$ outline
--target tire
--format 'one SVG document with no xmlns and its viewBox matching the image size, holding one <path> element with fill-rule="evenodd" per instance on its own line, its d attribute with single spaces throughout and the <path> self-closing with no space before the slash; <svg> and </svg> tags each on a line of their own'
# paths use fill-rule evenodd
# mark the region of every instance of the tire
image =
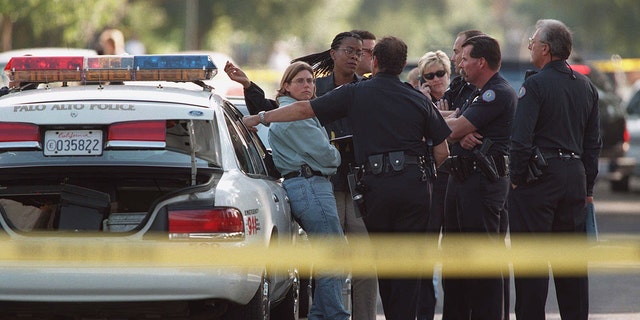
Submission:
<svg viewBox="0 0 640 320">
<path fill-rule="evenodd" d="M 610 182 L 611 191 L 616 192 L 628 192 L 630 189 L 630 176 L 624 176 L 619 180 Z"/>
<path fill-rule="evenodd" d="M 224 318 L 227 320 L 270 320 L 270 310 L 269 281 L 266 272 L 265 272 L 262 277 L 261 283 L 254 296 L 248 304 L 244 305 L 233 305 L 228 311 Z"/>
<path fill-rule="evenodd" d="M 282 301 L 276 306 L 271 310 L 271 318 L 275 320 L 275 319 L 290 320 L 297 320 L 299 317 L 300 307 L 299 303 L 300 297 L 300 280 L 299 276 L 297 272 L 295 272 L 293 282 L 286 295 L 284 300 Z"/>
</svg>

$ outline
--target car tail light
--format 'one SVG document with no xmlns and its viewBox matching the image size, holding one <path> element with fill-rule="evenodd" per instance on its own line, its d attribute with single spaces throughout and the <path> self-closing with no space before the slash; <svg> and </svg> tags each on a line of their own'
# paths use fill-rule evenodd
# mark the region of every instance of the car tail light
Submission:
<svg viewBox="0 0 640 320">
<path fill-rule="evenodd" d="M 0 123 L 0 142 L 6 142 L 29 141 L 39 141 L 40 136 L 38 126 L 33 124 L 25 123 Z"/>
<path fill-rule="evenodd" d="M 623 137 L 623 141 L 626 142 L 630 142 L 631 137 L 629 132 L 625 124 L 624 128 Z"/>
<path fill-rule="evenodd" d="M 201 209 L 192 209 L 170 210 L 168 215 L 170 239 L 207 239 L 230 240 L 235 240 L 244 238 L 244 224 L 243 217 L 240 211 L 234 208 L 225 207 L 223 208 Z"/>
<path fill-rule="evenodd" d="M 112 124 L 109 128 L 109 140 L 118 140 L 141 141 L 165 141 L 166 131 L 166 121 L 144 121 L 140 122 L 125 122 Z"/>
<path fill-rule="evenodd" d="M 0 147 L 5 148 L 29 148 L 40 147 L 40 133 L 37 125 L 26 123 L 16 123 L 0 122 Z"/>
<path fill-rule="evenodd" d="M 630 145 L 631 136 L 627 128 L 626 124 L 625 122 L 623 134 L 623 139 L 622 148 L 624 153 L 626 153 L 629 151 Z"/>
<path fill-rule="evenodd" d="M 114 148 L 164 148 L 166 144 L 166 121 L 138 121 L 136 122 L 125 122 L 110 124 L 108 131 L 108 138 L 107 147 Z"/>
<path fill-rule="evenodd" d="M 578 64 L 570 65 L 570 67 L 575 71 L 579 73 L 587 76 L 591 74 L 591 69 L 588 65 Z"/>
</svg>

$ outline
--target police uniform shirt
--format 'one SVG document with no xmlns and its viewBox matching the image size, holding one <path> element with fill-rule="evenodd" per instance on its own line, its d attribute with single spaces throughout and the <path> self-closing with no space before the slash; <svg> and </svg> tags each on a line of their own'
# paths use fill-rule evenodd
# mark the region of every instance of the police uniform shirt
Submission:
<svg viewBox="0 0 640 320">
<path fill-rule="evenodd" d="M 518 106 L 515 116 L 516 125 L 513 130 L 510 162 L 511 170 L 511 179 L 514 184 L 522 184 L 526 179 L 527 164 L 531 154 L 531 147 L 536 146 L 543 150 L 548 149 L 559 149 L 581 155 L 587 177 L 587 195 L 591 195 L 598 170 L 598 158 L 601 146 L 599 126 L 598 93 L 596 88 L 585 75 L 573 72 L 563 60 L 548 62 L 541 71 L 527 78 L 518 92 Z"/>
<path fill-rule="evenodd" d="M 477 128 L 477 132 L 481 134 L 484 139 L 488 138 L 492 140 L 494 144 L 487 154 L 496 155 L 508 155 L 509 146 L 509 142 L 517 100 L 516 93 L 509 83 L 498 73 L 491 77 L 487 83 L 470 98 L 472 100 L 468 106 L 462 110 L 461 116 L 465 116 L 466 119 Z M 472 150 L 467 150 L 462 148 L 458 142 L 451 146 L 451 155 L 456 156 L 471 156 Z"/>
<path fill-rule="evenodd" d="M 378 73 L 370 80 L 344 85 L 311 101 L 311 105 L 318 119 L 324 124 L 346 116 L 353 132 L 356 163 L 363 164 L 368 156 L 383 153 L 403 150 L 412 155 L 425 155 L 427 150 L 423 137 L 431 137 L 436 145 L 440 144 L 450 134 L 450 130 L 439 112 L 431 107 L 427 107 L 427 101 L 421 93 L 402 82 L 397 75 Z"/>
<path fill-rule="evenodd" d="M 348 119 L 342 118 L 325 125 L 325 128 L 334 146 L 339 150 L 342 161 L 338 169 L 336 174 L 330 177 L 334 187 L 334 191 L 349 191 L 347 177 L 352 167 L 356 165 L 354 155 L 352 138 L 337 139 L 351 136 L 352 134 Z M 316 92 L 317 96 L 321 96 L 331 91 L 336 88 L 334 74 L 333 72 L 327 76 L 316 79 Z M 362 78 L 354 74 L 352 82 L 360 81 Z"/>
<path fill-rule="evenodd" d="M 475 86 L 469 83 L 461 76 L 456 76 L 451 82 L 444 94 L 444 98 L 448 101 L 449 110 L 454 110 L 458 108 L 462 109 L 467 101 L 476 90 Z"/>
</svg>

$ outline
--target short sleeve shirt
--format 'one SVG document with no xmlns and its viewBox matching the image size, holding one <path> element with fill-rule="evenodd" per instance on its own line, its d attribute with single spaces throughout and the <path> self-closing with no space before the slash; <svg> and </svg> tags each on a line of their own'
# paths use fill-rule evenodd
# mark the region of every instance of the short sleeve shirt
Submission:
<svg viewBox="0 0 640 320">
<path fill-rule="evenodd" d="M 477 130 L 485 139 L 490 138 L 494 143 L 488 153 L 494 155 L 508 155 L 513 120 L 517 103 L 517 96 L 514 89 L 511 86 L 500 74 L 496 73 L 487 83 L 472 96 L 472 101 L 467 107 L 462 110 L 461 116 L 464 116 Z M 451 154 L 457 156 L 467 156 L 471 154 L 472 150 L 467 150 L 462 148 L 459 143 L 454 143 L 451 148 Z"/>
<path fill-rule="evenodd" d="M 418 91 L 400 81 L 397 75 L 378 73 L 371 79 L 341 86 L 311 101 L 311 105 L 317 117 L 323 125 L 344 117 L 348 118 L 353 134 L 356 163 L 363 164 L 368 156 L 383 153 L 395 151 L 404 151 L 409 154 L 418 155 L 424 155 L 427 150 L 425 138 L 431 138 L 435 146 L 444 141 L 451 131 L 438 111 L 432 106 L 427 103 L 427 99 Z"/>
</svg>

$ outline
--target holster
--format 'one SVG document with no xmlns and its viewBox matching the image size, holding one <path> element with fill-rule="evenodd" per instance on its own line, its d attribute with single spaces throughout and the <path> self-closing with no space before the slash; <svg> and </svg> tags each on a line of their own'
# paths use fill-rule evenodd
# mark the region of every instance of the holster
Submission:
<svg viewBox="0 0 640 320">
<path fill-rule="evenodd" d="M 472 151 L 478 168 L 490 181 L 494 182 L 498 180 L 500 176 L 497 170 L 496 165 L 493 158 L 487 155 L 489 149 L 493 143 L 490 139 L 486 138 L 480 148 L 480 149 L 476 148 Z"/>
<path fill-rule="evenodd" d="M 420 164 L 425 171 L 425 175 L 432 179 L 430 180 L 434 182 L 437 178 L 437 167 L 434 155 L 433 144 L 433 140 L 429 138 L 426 142 L 427 142 L 427 155 L 425 163 Z"/>
<path fill-rule="evenodd" d="M 363 169 L 361 168 L 356 168 L 347 175 L 348 184 L 353 202 L 355 216 L 358 218 L 366 216 L 366 210 L 364 202 L 364 194 L 366 191 L 366 187 L 362 181 Z"/>
<path fill-rule="evenodd" d="M 530 158 L 528 162 L 528 169 L 527 173 L 526 182 L 527 183 L 537 180 L 543 174 L 543 170 L 548 166 L 548 164 L 541 151 L 536 145 L 532 149 L 532 153 Z"/>
</svg>

